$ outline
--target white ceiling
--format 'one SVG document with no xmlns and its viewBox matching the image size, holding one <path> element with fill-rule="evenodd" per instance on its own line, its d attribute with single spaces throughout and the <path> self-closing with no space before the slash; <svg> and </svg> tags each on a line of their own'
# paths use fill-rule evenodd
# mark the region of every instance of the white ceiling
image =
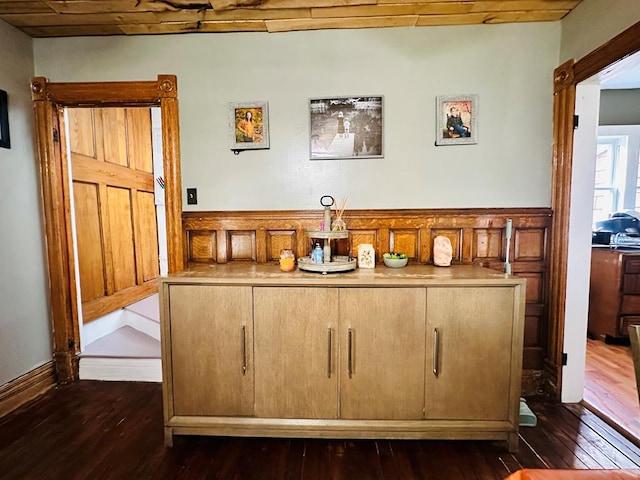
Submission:
<svg viewBox="0 0 640 480">
<path fill-rule="evenodd" d="M 627 66 L 618 74 L 611 78 L 601 82 L 601 89 L 623 89 L 640 88 L 640 53 L 636 53 L 626 60 Z"/>
</svg>

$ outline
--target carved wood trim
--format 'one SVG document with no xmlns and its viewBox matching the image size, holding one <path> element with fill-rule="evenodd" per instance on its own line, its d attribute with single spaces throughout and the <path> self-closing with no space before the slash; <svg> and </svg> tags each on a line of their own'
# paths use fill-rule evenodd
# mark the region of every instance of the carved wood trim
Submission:
<svg viewBox="0 0 640 480">
<path fill-rule="evenodd" d="M 554 90 L 554 134 L 552 183 L 553 237 L 551 244 L 550 268 L 551 272 L 549 312 L 549 349 L 546 368 L 550 394 L 556 395 L 561 391 L 561 366 L 564 332 L 568 250 L 567 240 L 569 227 L 573 140 L 573 117 L 575 109 L 575 84 L 567 82 L 566 78 L 573 78 L 573 74 L 562 78 L 567 70 L 571 70 L 572 62 L 567 62 L 557 69 L 553 78 L 557 79 Z"/>
<path fill-rule="evenodd" d="M 74 370 L 72 360 L 75 350 L 69 348 L 69 339 L 79 339 L 78 323 L 72 307 L 71 268 L 68 255 L 69 249 L 68 241 L 70 229 L 69 201 L 64 194 L 64 168 L 62 164 L 62 154 L 59 139 L 54 139 L 53 131 L 60 132 L 56 108 L 46 99 L 47 89 L 46 79 L 37 78 L 32 81 L 32 87 L 36 125 L 36 138 L 38 149 L 41 187 L 45 225 L 49 280 L 50 306 L 53 324 L 53 352 L 56 371 L 59 378 L 63 383 L 77 378 L 77 374 Z"/>
<path fill-rule="evenodd" d="M 640 22 L 638 22 L 584 57 L 575 63 L 573 70 L 575 77 L 572 83 L 577 84 L 606 69 L 612 68 L 617 63 L 640 50 Z"/>
<path fill-rule="evenodd" d="M 64 167 L 63 133 L 60 128 L 58 109 L 63 107 L 86 106 L 90 107 L 119 106 L 161 106 L 164 165 L 168 260 L 170 273 L 174 273 L 183 270 L 183 251 L 181 215 L 182 211 L 179 135 L 179 123 L 177 101 L 177 81 L 174 75 L 159 75 L 156 81 L 130 82 L 50 83 L 45 77 L 35 77 L 30 81 L 35 114 L 37 149 L 39 164 L 48 260 L 50 299 L 53 337 L 54 359 L 58 381 L 64 383 L 75 380 L 78 375 L 77 355 L 80 344 L 76 302 L 74 273 L 70 251 L 71 239 L 69 190 Z"/>
</svg>

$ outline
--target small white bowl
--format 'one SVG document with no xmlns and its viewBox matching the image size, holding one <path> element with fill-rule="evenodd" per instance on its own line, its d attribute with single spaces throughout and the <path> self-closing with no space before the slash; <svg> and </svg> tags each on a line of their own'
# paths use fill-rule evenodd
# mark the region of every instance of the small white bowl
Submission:
<svg viewBox="0 0 640 480">
<path fill-rule="evenodd" d="M 392 268 L 399 268 L 404 267 L 406 266 L 408 262 L 408 258 L 399 259 L 391 258 L 387 255 L 389 254 L 384 254 L 383 256 L 383 260 L 386 266 Z"/>
</svg>

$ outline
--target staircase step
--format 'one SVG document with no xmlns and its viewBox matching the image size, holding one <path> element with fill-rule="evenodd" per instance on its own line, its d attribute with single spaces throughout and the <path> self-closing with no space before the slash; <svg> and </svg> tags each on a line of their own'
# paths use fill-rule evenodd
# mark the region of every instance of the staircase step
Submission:
<svg viewBox="0 0 640 480">
<path fill-rule="evenodd" d="M 80 356 L 80 379 L 85 380 L 162 382 L 161 351 L 160 342 L 146 334 L 126 325 L 101 338 L 86 346 Z"/>
<path fill-rule="evenodd" d="M 96 357 L 81 357 L 79 365 L 79 376 L 81 380 L 122 381 L 147 382 L 162 382 L 162 367 L 160 359 L 152 358 L 118 358 Z"/>
<path fill-rule="evenodd" d="M 156 293 L 124 308 L 124 310 L 133 312 L 157 323 L 160 321 L 159 302 L 159 295 Z"/>
<path fill-rule="evenodd" d="M 156 339 L 129 326 L 123 326 L 111 333 L 98 339 L 85 347 L 80 356 L 82 358 L 91 357 L 114 358 L 130 358 L 159 359 L 161 356 L 160 342 Z"/>
</svg>

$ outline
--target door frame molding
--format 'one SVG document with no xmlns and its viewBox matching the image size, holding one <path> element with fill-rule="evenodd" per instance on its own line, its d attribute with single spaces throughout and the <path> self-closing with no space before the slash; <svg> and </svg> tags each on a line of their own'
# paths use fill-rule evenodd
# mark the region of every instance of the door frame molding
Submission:
<svg viewBox="0 0 640 480">
<path fill-rule="evenodd" d="M 43 77 L 32 77 L 31 82 L 32 99 L 34 107 L 36 138 L 40 178 L 48 272 L 48 284 L 53 343 L 53 357 L 58 383 L 68 383 L 78 378 L 78 356 L 80 344 L 74 261 L 68 248 L 72 244 L 70 186 L 68 175 L 65 133 L 60 124 L 60 113 L 64 107 L 153 106 L 161 108 L 167 244 L 169 274 L 184 270 L 181 215 L 182 209 L 177 77 L 173 75 L 158 75 L 156 81 L 67 83 L 52 83 Z"/>
<path fill-rule="evenodd" d="M 548 393 L 559 399 L 562 385 L 562 357 L 564 344 L 565 314 L 568 255 L 567 241 L 569 233 L 571 185 L 573 162 L 573 120 L 575 112 L 575 97 L 577 84 L 596 75 L 601 81 L 614 76 L 625 67 L 624 60 L 635 53 L 640 52 L 640 21 L 577 61 L 570 60 L 557 67 L 554 72 L 554 97 L 552 191 L 552 209 L 553 213 L 552 238 L 550 261 L 550 281 L 547 293 L 549 297 L 548 356 L 545 367 Z"/>
</svg>

